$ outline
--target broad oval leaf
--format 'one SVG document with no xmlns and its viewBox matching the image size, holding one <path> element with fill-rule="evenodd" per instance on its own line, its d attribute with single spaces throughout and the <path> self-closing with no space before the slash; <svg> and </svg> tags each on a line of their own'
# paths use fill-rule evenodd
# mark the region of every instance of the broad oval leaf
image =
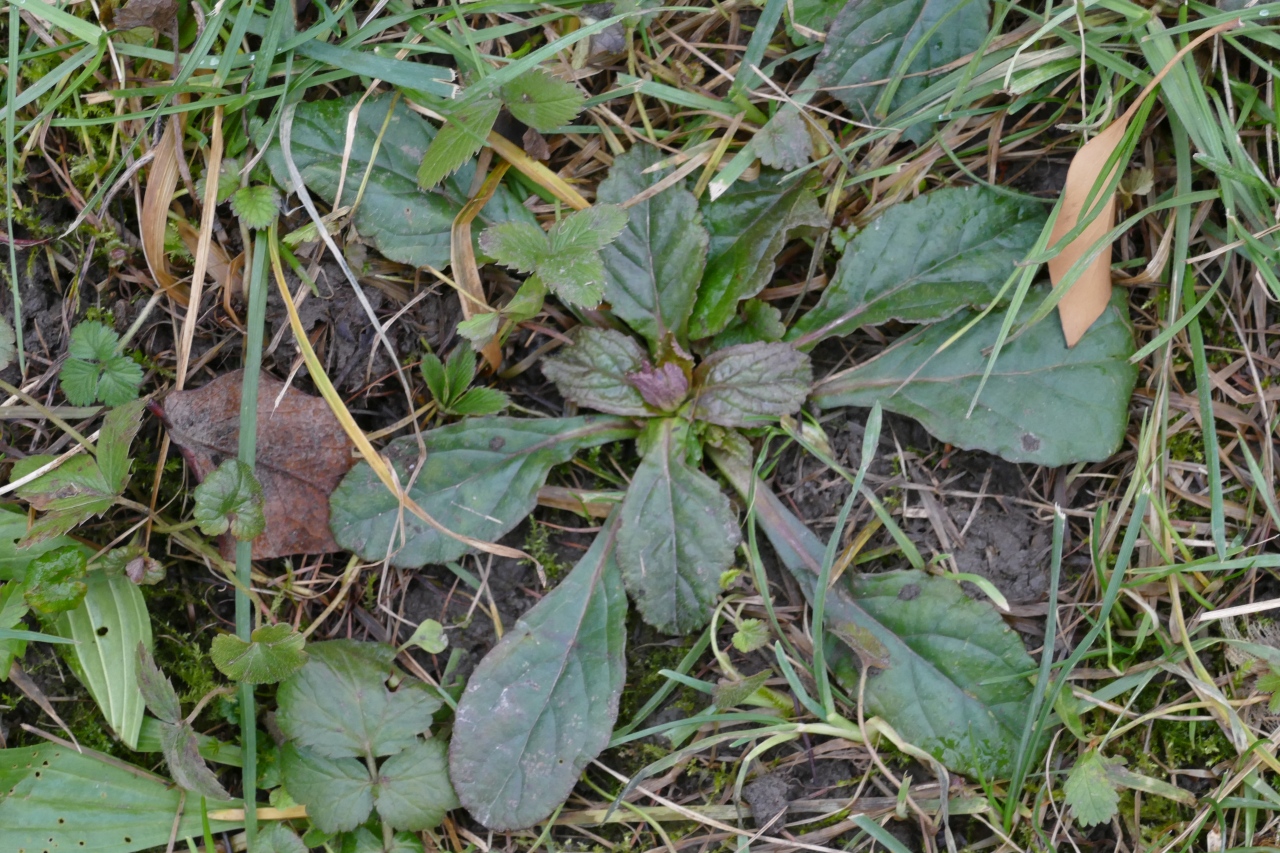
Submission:
<svg viewBox="0 0 1280 853">
<path fill-rule="evenodd" d="M 0 821 L 6 851 L 84 851 L 88 853 L 129 853 L 167 846 L 177 817 L 177 837 L 202 837 L 201 808 L 182 808 L 183 793 L 166 779 L 87 749 L 82 752 L 45 742 L 37 746 L 0 750 L 0 811 Z M 216 834 L 239 829 L 240 822 L 210 821 L 210 829 Z M 209 803 L 209 810 L 237 807 L 237 802 Z"/>
<path fill-rule="evenodd" d="M 739 538 L 738 525 L 730 503 L 715 481 L 685 461 L 685 431 L 674 418 L 655 422 L 645 456 L 634 475 L 620 509 L 617 560 L 626 586 L 646 622 L 667 633 L 682 634 L 704 626 L 710 617 L 718 594 L 720 574 L 731 565 Z"/>
<path fill-rule="evenodd" d="M 75 641 L 75 645 L 61 647 L 71 667 L 94 698 L 112 730 L 131 749 L 136 749 L 145 707 L 137 676 L 137 649 L 140 642 L 150 651 L 153 647 L 151 624 L 144 600 L 137 586 L 124 576 L 109 576 L 102 570 L 88 572 L 84 579 L 87 589 L 84 600 L 74 610 L 61 614 L 53 624 L 54 633 Z"/>
<path fill-rule="evenodd" d="M 580 326 L 570 333 L 573 343 L 558 354 L 542 361 L 541 368 L 545 377 L 555 383 L 562 396 L 581 407 L 617 415 L 639 417 L 651 415 L 640 392 L 628 379 L 629 375 L 641 371 L 647 362 L 644 351 L 632 337 L 616 330 Z"/>
<path fill-rule="evenodd" d="M 717 199 L 703 205 L 704 222 L 711 235 L 707 263 L 690 322 L 689 333 L 692 338 L 709 337 L 725 329 L 735 316 L 739 302 L 759 293 L 773 276 L 776 256 L 794 235 L 811 232 L 827 224 L 826 217 L 809 187 L 804 181 L 784 183 L 778 173 L 766 173 L 753 183 L 738 182 Z"/>
<path fill-rule="evenodd" d="M 570 794 L 583 769 L 609 742 L 625 677 L 625 636 L 626 600 L 614 558 L 617 526 L 617 513 L 607 521 L 592 545 L 568 576 L 519 620 L 477 667 L 458 706 L 450 750 L 451 777 L 461 802 L 474 817 L 491 830 L 526 828 L 548 816 Z"/>
<path fill-rule="evenodd" d="M 1010 461 L 1052 466 L 1107 459 L 1122 444 L 1128 421 L 1128 405 L 1137 377 L 1137 367 L 1128 361 L 1135 347 L 1121 294 L 1079 344 L 1068 350 L 1060 326 L 1042 321 L 1006 343 L 970 417 L 965 415 L 978 388 L 1003 318 L 998 312 L 987 316 L 940 354 L 934 354 L 974 318 L 968 312 L 908 334 L 870 361 L 829 377 L 814 388 L 813 402 L 825 409 L 846 406 L 870 407 L 878 400 L 885 409 L 913 417 L 938 439 L 965 449 L 986 450 Z M 1024 321 L 1035 308 L 1029 304 L 1018 318 Z"/>
<path fill-rule="evenodd" d="M 916 323 L 939 321 L 967 307 L 982 307 L 990 303 L 1035 243 L 1047 219 L 1043 204 L 1032 198 L 1016 198 L 981 187 L 943 189 L 893 207 L 857 233 L 847 245 L 833 277 L 816 306 L 796 321 L 787 338 L 805 349 L 830 336 L 849 334 L 859 327 L 893 320 Z"/>
<path fill-rule="evenodd" d="M 627 420 L 590 416 L 558 419 L 491 418 L 475 419 L 422 434 L 427 453 L 421 472 L 412 470 L 419 464 L 419 448 L 412 436 L 395 440 L 383 451 L 402 484 L 413 483 L 408 494 L 427 512 L 450 531 L 493 542 L 516 526 L 536 506 L 536 495 L 552 467 L 566 462 L 580 449 L 634 436 L 635 430 Z M 392 565 L 408 568 L 454 560 L 466 553 L 467 545 L 434 529 L 401 509 L 396 499 L 363 462 L 348 474 L 331 496 L 331 528 L 339 544 L 367 559 L 382 560 L 390 556 Z"/>
<path fill-rule="evenodd" d="M 687 344 L 687 327 L 706 259 L 710 239 L 695 197 L 680 183 L 628 208 L 629 221 L 617 239 L 601 251 L 606 274 L 605 297 L 615 315 L 654 344 L 669 332 L 674 333 L 678 342 Z M 597 201 L 621 204 L 658 183 L 664 177 L 659 170 L 645 175 L 644 170 L 660 162 L 661 153 L 647 146 L 638 145 L 616 158 L 609 175 L 597 189 Z"/>
<path fill-rule="evenodd" d="M 369 179 L 353 221 L 360 233 L 370 237 L 387 258 L 414 266 L 446 267 L 451 263 L 450 238 L 453 221 L 467 200 L 475 166 L 470 161 L 428 193 L 418 189 L 418 168 L 437 130 L 401 102 L 396 103 L 384 135 L 381 131 L 394 95 L 386 94 L 368 98 L 360 108 L 349 159 L 343 163 L 348 118 L 360 95 L 298 104 L 292 130 L 292 157 L 310 191 L 332 203 L 345 165 L 346 178 L 340 205 L 352 205 L 363 184 L 359 177 L 368 171 Z M 511 192 L 500 185 L 493 199 L 479 213 L 479 221 L 487 225 L 511 219 L 537 223 Z M 255 132 L 255 143 L 266 150 L 265 158 L 278 185 L 292 188 L 277 138 L 268 136 L 272 125 L 264 125 Z M 375 168 L 367 169 L 374 142 L 381 137 Z"/>
<path fill-rule="evenodd" d="M 887 665 L 867 677 L 865 695 L 868 712 L 883 717 L 906 740 L 930 752 L 948 768 L 976 778 L 988 779 L 1006 774 L 1018 748 L 1033 689 L 1027 676 L 1035 666 L 1019 639 L 990 604 L 967 598 L 956 581 L 915 571 L 847 576 L 828 590 L 824 624 L 836 636 L 864 635 L 887 660 Z M 755 483 L 757 519 L 783 563 L 811 598 L 826 548 L 763 483 Z M 750 474 L 735 478 L 735 487 L 744 492 Z"/>
<path fill-rule="evenodd" d="M 809 358 L 787 343 L 749 343 L 716 350 L 699 365 L 694 375 L 697 390 L 693 413 L 694 419 L 731 427 L 740 427 L 759 423 L 763 417 L 774 418 L 797 411 L 808 394 L 813 377 Z"/>
</svg>

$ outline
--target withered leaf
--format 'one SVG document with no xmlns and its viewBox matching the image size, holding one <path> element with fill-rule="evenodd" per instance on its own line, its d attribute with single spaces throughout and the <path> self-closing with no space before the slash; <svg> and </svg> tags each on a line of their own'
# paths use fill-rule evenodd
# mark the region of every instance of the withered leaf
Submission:
<svg viewBox="0 0 1280 853">
<path fill-rule="evenodd" d="M 324 401 L 290 387 L 278 404 L 274 403 L 285 385 L 264 373 L 259 382 L 256 474 L 264 492 L 265 532 L 253 540 L 253 559 L 265 559 L 287 555 L 323 553 L 341 550 L 329 530 L 329 495 L 352 465 L 351 442 Z M 163 402 L 163 416 L 172 441 L 178 446 L 198 480 L 203 481 L 223 460 L 238 455 L 239 415 L 243 370 L 226 374 L 197 390 L 173 392 Z M 234 556 L 234 540 L 224 535 L 219 546 L 228 560 Z"/>
<path fill-rule="evenodd" d="M 159 32 L 167 32 L 177 13 L 177 3 L 173 0 L 131 0 L 116 11 L 113 20 L 113 26 L 120 31 L 149 26 Z"/>
</svg>

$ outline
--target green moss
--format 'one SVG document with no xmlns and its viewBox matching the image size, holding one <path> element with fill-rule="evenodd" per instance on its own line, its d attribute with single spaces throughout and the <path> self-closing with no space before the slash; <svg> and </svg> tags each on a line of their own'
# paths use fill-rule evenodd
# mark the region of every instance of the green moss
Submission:
<svg viewBox="0 0 1280 853">
<path fill-rule="evenodd" d="M 523 548 L 537 563 L 541 564 L 549 580 L 557 581 L 567 574 L 572 567 L 567 563 L 562 561 L 551 546 L 551 529 L 547 525 L 531 521 L 528 533 L 525 538 Z M 521 561 L 527 564 L 532 565 L 531 561 Z"/>
</svg>

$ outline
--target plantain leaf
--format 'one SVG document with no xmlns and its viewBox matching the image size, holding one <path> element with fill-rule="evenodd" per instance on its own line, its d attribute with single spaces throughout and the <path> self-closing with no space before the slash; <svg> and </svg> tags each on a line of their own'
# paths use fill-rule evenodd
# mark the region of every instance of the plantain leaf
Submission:
<svg viewBox="0 0 1280 853">
<path fill-rule="evenodd" d="M 825 409 L 846 406 L 870 406 L 879 401 L 885 409 L 913 417 L 939 439 L 965 449 L 981 449 L 1009 460 L 1051 466 L 1106 459 L 1122 444 L 1128 420 L 1128 408 L 1138 371 L 1128 360 L 1135 350 L 1123 293 L 1118 293 L 1100 319 L 1074 348 L 1067 349 L 1060 325 L 1046 320 L 1014 337 L 1002 350 L 972 415 L 965 417 L 979 384 L 1003 318 L 997 312 L 987 316 L 939 355 L 934 354 L 974 318 L 968 312 L 912 332 L 869 361 L 829 377 L 814 388 L 813 402 Z M 1027 318 L 1034 308 L 1028 304 L 1019 317 Z"/>
<path fill-rule="evenodd" d="M 626 420 L 598 416 L 561 419 L 477 418 L 422 434 L 427 453 L 419 472 L 412 469 L 420 463 L 418 444 L 412 437 L 395 440 L 383 451 L 403 484 L 413 483 L 408 494 L 428 513 L 449 530 L 485 541 L 494 541 L 516 526 L 536 505 L 536 495 L 552 467 L 568 461 L 578 450 L 634 436 L 634 428 Z M 468 551 L 467 545 L 434 529 L 402 508 L 364 462 L 351 470 L 331 496 L 331 528 L 338 543 L 368 559 L 383 560 L 390 554 L 392 566 L 409 567 L 453 561 Z"/>
<path fill-rule="evenodd" d="M 492 830 L 528 827 L 548 816 L 569 794 L 586 765 L 608 744 L 625 678 L 625 635 L 626 601 L 614 559 L 617 512 L 604 525 L 588 551 L 564 580 L 523 616 L 476 668 L 458 705 L 450 751 L 451 776 L 460 801 L 476 819 Z"/>
<path fill-rule="evenodd" d="M 943 189 L 891 208 L 855 235 L 846 247 L 832 280 L 815 307 L 796 321 L 787 338 L 806 348 L 828 337 L 847 334 L 859 327 L 894 320 L 917 323 L 939 321 L 966 307 L 983 307 L 991 302 L 1036 241 L 1047 217 L 1043 204 L 1031 198 L 1020 199 L 979 187 Z"/>
</svg>

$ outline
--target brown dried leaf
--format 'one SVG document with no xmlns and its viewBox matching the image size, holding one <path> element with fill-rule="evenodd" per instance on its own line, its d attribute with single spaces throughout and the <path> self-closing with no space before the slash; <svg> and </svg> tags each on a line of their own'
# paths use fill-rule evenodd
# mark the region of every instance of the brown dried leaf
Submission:
<svg viewBox="0 0 1280 853">
<path fill-rule="evenodd" d="M 130 0 L 124 7 L 116 11 L 113 20 L 113 26 L 119 30 L 126 30 L 149 26 L 159 32 L 167 32 L 177 13 L 177 5 L 175 0 Z"/>
<path fill-rule="evenodd" d="M 341 550 L 329 531 L 329 495 L 352 465 L 352 444 L 325 401 L 290 387 L 276 407 L 275 401 L 285 386 L 278 380 L 263 373 L 259 386 L 256 473 L 264 492 L 265 532 L 253 541 L 253 559 L 264 559 L 293 554 L 326 553 Z M 197 390 L 173 392 L 163 401 L 163 415 L 172 441 L 178 446 L 200 482 L 225 459 L 237 456 L 238 450 L 242 370 L 221 376 Z M 230 560 L 234 555 L 234 540 L 224 536 L 220 541 L 221 551 Z"/>
</svg>

